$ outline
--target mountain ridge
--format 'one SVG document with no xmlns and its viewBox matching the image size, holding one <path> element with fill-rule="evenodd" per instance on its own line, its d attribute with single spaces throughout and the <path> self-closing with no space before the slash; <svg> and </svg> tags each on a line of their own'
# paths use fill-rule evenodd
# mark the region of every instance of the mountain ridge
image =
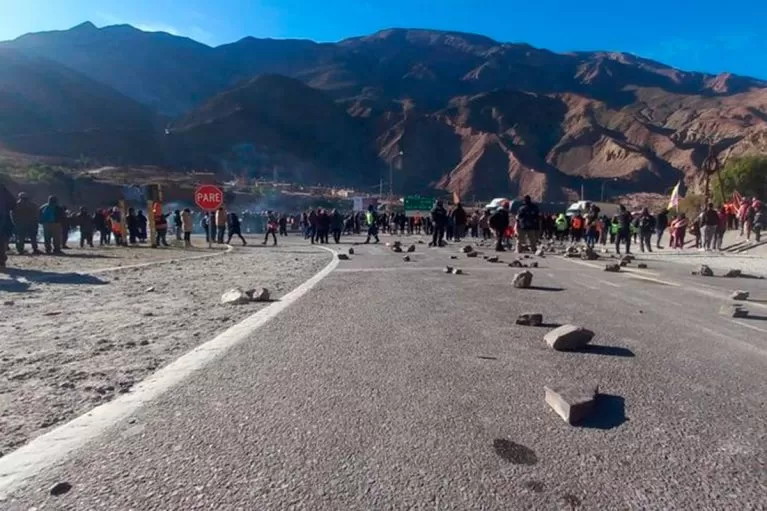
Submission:
<svg viewBox="0 0 767 511">
<path fill-rule="evenodd" d="M 725 73 L 715 74 L 683 71 L 630 53 L 605 51 L 556 53 L 523 43 L 503 43 L 482 35 L 450 31 L 394 28 L 326 44 L 303 39 L 260 39 L 249 37 L 214 47 L 165 33 L 147 33 L 129 26 L 96 27 L 88 22 L 69 30 L 29 34 L 1 45 L 29 56 L 43 58 L 73 70 L 157 111 L 157 122 L 171 127 L 174 141 L 162 140 L 157 165 L 213 165 L 224 171 L 238 166 L 255 175 L 269 174 L 269 166 L 295 166 L 304 170 L 290 174 L 300 180 L 371 184 L 379 181 L 392 166 L 395 191 L 405 193 L 444 189 L 464 195 L 532 194 L 542 199 L 572 196 L 581 186 L 599 190 L 609 181 L 609 192 L 664 189 L 681 177 L 693 186 L 700 181 L 700 166 L 710 143 L 730 156 L 764 150 L 767 135 L 767 81 Z M 179 158 L 178 147 L 190 147 L 184 136 L 211 152 L 187 151 L 200 159 Z M 272 124 L 267 127 L 260 117 L 241 113 L 248 107 L 270 117 Z M 252 154 L 240 162 L 236 148 L 251 147 Z M 294 105 L 307 109 L 306 124 Z M 205 126 L 215 122 L 221 133 L 213 133 Z M 264 101 L 269 98 L 285 108 L 281 111 Z M 343 137 L 353 141 L 348 150 L 340 143 Z"/>
</svg>

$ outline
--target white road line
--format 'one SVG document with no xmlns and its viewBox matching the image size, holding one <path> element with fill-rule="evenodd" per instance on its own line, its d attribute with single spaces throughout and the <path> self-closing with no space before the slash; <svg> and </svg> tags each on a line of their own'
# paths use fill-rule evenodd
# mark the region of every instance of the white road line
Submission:
<svg viewBox="0 0 767 511">
<path fill-rule="evenodd" d="M 603 280 L 600 279 L 599 282 L 606 285 L 613 287 L 618 288 L 622 287 L 622 285 Z"/>
<path fill-rule="evenodd" d="M 579 280 L 573 280 L 573 282 L 584 287 L 594 290 L 598 290 L 600 289 L 596 286 L 591 285 L 587 283 L 585 283 Z"/>
<path fill-rule="evenodd" d="M 767 330 L 740 321 L 732 320 L 732 322 L 744 327 L 757 331 L 765 333 L 767 333 Z"/>
<path fill-rule="evenodd" d="M 660 284 L 667 285 L 680 288 L 681 284 L 672 281 L 668 281 L 654 278 L 650 277 L 646 277 L 638 275 L 630 275 L 629 278 L 636 280 L 642 280 L 651 282 L 655 282 Z"/>
<path fill-rule="evenodd" d="M 110 402 L 100 406 L 45 434 L 36 438 L 17 450 L 0 458 L 0 502 L 10 493 L 43 470 L 64 460 L 69 454 L 82 447 L 114 425 L 184 380 L 194 372 L 203 368 L 234 346 L 248 339 L 254 332 L 298 300 L 335 269 L 339 262 L 335 252 L 325 247 L 317 247 L 333 254 L 333 258 L 327 266 L 282 298 L 218 335 L 213 339 L 195 348 L 139 383 L 132 391 Z"/>
<path fill-rule="evenodd" d="M 163 264 L 167 264 L 175 261 L 179 262 L 195 260 L 224 255 L 229 253 L 235 248 L 231 245 L 227 245 L 226 251 L 217 251 L 216 253 L 212 253 L 189 257 L 183 258 L 176 258 L 158 261 L 143 263 L 132 265 L 111 267 L 79 272 L 81 274 L 96 274 L 129 269 L 148 267 Z"/>
</svg>

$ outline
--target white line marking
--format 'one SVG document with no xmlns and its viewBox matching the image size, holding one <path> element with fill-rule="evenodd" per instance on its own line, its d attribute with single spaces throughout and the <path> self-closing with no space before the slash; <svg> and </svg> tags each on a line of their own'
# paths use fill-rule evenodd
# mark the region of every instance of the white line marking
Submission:
<svg viewBox="0 0 767 511">
<path fill-rule="evenodd" d="M 622 287 L 622 285 L 603 280 L 600 279 L 599 282 L 606 285 L 613 287 L 618 288 Z"/>
<path fill-rule="evenodd" d="M 767 330 L 758 327 L 739 321 L 732 320 L 734 324 L 735 323 L 741 326 L 743 326 L 747 328 L 761 332 L 767 333 Z"/>
<path fill-rule="evenodd" d="M 224 255 L 229 253 L 235 248 L 231 245 L 227 245 L 227 249 L 224 251 L 218 251 L 215 253 L 205 254 L 191 257 L 170 259 L 137 264 L 133 265 L 110 267 L 87 271 L 77 272 L 81 274 L 95 274 L 123 270 L 146 267 L 163 264 L 167 264 L 175 261 L 179 262 L 195 260 L 207 258 Z"/>
<path fill-rule="evenodd" d="M 572 280 L 577 284 L 593 290 L 598 290 L 600 289 L 596 286 L 593 286 L 591 285 L 578 280 Z"/>
<path fill-rule="evenodd" d="M 276 302 L 257 312 L 205 343 L 195 348 L 139 383 L 132 391 L 110 402 L 100 406 L 45 434 L 34 439 L 24 446 L 0 459 L 0 502 L 12 491 L 43 470 L 61 461 L 72 452 L 82 447 L 103 433 L 110 427 L 127 417 L 188 377 L 194 372 L 203 368 L 234 346 L 248 339 L 254 332 L 298 300 L 335 269 L 339 262 L 335 252 L 324 247 L 317 247 L 334 254 L 331 262 L 323 269 Z"/>
<path fill-rule="evenodd" d="M 675 287 L 679 287 L 682 285 L 672 281 L 668 281 L 654 278 L 650 277 L 646 277 L 637 275 L 631 275 L 630 278 L 636 280 L 641 280 L 658 283 Z"/>
</svg>

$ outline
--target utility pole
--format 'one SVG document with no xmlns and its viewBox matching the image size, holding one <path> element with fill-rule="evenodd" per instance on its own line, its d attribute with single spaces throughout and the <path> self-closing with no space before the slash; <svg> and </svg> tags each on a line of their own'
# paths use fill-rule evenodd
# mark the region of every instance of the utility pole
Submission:
<svg viewBox="0 0 767 511">
<path fill-rule="evenodd" d="M 389 163 L 389 196 L 388 200 L 390 209 L 393 201 L 393 174 L 394 158 Z M 398 156 L 401 158 L 404 154 L 403 151 L 399 151 L 395 157 Z M 400 162 L 401 164 L 401 159 Z"/>
</svg>

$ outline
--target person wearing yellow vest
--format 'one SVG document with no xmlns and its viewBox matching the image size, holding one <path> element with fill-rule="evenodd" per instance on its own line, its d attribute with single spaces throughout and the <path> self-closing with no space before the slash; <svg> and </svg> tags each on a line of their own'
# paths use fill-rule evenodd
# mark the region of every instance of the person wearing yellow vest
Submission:
<svg viewBox="0 0 767 511">
<path fill-rule="evenodd" d="M 555 221 L 556 231 L 556 239 L 559 241 L 563 241 L 566 235 L 568 228 L 568 221 L 566 216 L 564 213 L 560 213 Z"/>
<path fill-rule="evenodd" d="M 366 223 L 368 227 L 367 235 L 366 244 L 370 243 L 370 239 L 372 236 L 375 240 L 375 244 L 380 242 L 378 235 L 378 218 L 373 205 L 370 205 L 366 213 L 365 212 Z"/>
</svg>

